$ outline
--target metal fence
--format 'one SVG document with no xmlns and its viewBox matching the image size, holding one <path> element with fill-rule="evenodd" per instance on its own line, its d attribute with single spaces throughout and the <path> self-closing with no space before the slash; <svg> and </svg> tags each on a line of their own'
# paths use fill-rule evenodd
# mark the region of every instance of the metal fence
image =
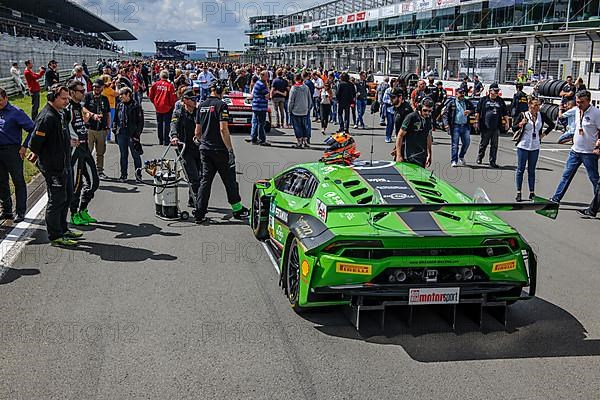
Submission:
<svg viewBox="0 0 600 400">
<path fill-rule="evenodd" d="M 41 65 L 46 66 L 48 61 L 52 59 L 57 61 L 60 69 L 67 68 L 72 68 L 74 63 L 80 63 L 85 59 L 89 66 L 95 65 L 95 61 L 99 58 L 112 59 L 128 59 L 130 57 L 109 51 L 83 47 L 72 46 L 59 42 L 55 42 L 47 41 L 35 38 L 21 37 L 15 37 L 5 33 L 0 35 L 0 76 L 10 76 L 11 63 L 15 62 L 19 63 L 19 69 L 24 70 L 24 60 L 31 59 L 36 69 Z"/>
</svg>

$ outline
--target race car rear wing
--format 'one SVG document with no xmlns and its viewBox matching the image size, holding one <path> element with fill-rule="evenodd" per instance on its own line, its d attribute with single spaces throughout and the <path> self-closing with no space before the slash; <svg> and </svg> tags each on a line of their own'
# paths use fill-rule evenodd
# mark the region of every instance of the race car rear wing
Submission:
<svg viewBox="0 0 600 400">
<path fill-rule="evenodd" d="M 371 212 L 381 213 L 394 212 L 436 212 L 445 211 L 449 212 L 472 211 L 534 211 L 539 214 L 552 219 L 556 218 L 558 214 L 559 204 L 548 201 L 540 197 L 536 197 L 533 202 L 511 203 L 440 203 L 433 203 L 425 204 L 421 203 L 409 204 L 363 204 L 341 205 L 327 205 L 326 210 L 327 214 L 334 212 L 356 213 Z"/>
</svg>

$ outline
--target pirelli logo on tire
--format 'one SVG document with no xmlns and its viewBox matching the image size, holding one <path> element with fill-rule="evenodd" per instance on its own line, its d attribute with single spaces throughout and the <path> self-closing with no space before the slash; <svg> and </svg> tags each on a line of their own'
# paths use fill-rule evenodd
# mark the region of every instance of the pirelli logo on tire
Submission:
<svg viewBox="0 0 600 400">
<path fill-rule="evenodd" d="M 510 261 L 494 263 L 492 268 L 492 272 L 496 273 L 499 272 L 504 272 L 517 269 L 516 268 L 516 260 L 512 260 Z"/>
<path fill-rule="evenodd" d="M 336 272 L 341 273 L 351 274 L 366 275 L 371 275 L 372 271 L 372 266 L 370 265 L 351 264 L 338 262 L 336 265 Z"/>
</svg>

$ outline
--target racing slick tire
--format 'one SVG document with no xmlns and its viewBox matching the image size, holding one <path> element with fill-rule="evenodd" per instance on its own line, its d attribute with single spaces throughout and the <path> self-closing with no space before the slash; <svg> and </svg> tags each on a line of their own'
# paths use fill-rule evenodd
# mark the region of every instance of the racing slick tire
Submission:
<svg viewBox="0 0 600 400">
<path fill-rule="evenodd" d="M 268 237 L 268 214 L 269 210 L 268 205 L 268 200 L 262 197 L 260 191 L 254 188 L 253 192 L 253 196 L 251 214 L 251 225 L 254 236 L 259 240 L 266 240 Z"/>
<path fill-rule="evenodd" d="M 299 313 L 305 310 L 299 306 L 300 282 L 301 249 L 297 238 L 292 237 L 287 254 L 284 266 L 284 276 L 285 292 L 289 302 L 294 311 Z"/>
</svg>

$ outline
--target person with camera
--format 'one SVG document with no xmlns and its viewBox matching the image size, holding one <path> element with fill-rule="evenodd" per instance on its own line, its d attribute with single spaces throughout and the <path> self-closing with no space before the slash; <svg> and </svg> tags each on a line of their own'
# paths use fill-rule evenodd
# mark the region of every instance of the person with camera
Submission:
<svg viewBox="0 0 600 400">
<path fill-rule="evenodd" d="M 478 153 L 477 164 L 481 164 L 488 146 L 490 144 L 489 163 L 491 168 L 500 168 L 496 162 L 498 147 L 499 135 L 501 130 L 508 131 L 509 126 L 507 109 L 503 99 L 499 95 L 499 89 L 498 84 L 494 83 L 489 86 L 489 95 L 481 99 L 478 103 L 477 107 L 475 128 L 479 128 L 481 140 Z"/>
<path fill-rule="evenodd" d="M 46 70 L 45 79 L 45 86 L 47 90 L 53 85 L 61 82 L 60 81 L 58 70 L 58 65 L 56 61 L 54 60 L 50 60 L 47 65 L 48 65 L 48 69 Z"/>
<path fill-rule="evenodd" d="M 35 73 L 32 68 L 33 68 L 33 64 L 31 60 L 25 61 L 25 67 L 24 74 L 30 95 L 32 104 L 31 115 L 32 120 L 36 120 L 38 114 L 40 102 L 40 94 L 41 88 L 37 80 L 44 76 L 46 71 L 45 67 L 41 66 L 38 73 Z"/>
<path fill-rule="evenodd" d="M 73 193 L 73 184 L 71 162 L 71 147 L 77 146 L 77 141 L 70 138 L 70 134 L 66 128 L 62 112 L 69 103 L 69 89 L 61 84 L 54 84 L 47 95 L 48 104 L 42 109 L 37 119 L 30 145 L 30 152 L 26 159 L 35 163 L 46 180 L 48 199 L 45 215 L 45 221 L 49 239 L 52 245 L 72 247 L 78 243 L 73 239 L 80 238 L 84 235 L 80 232 L 68 229 L 67 217 Z"/>
<path fill-rule="evenodd" d="M 71 156 L 71 164 L 73 172 L 73 193 L 72 200 L 70 205 L 71 217 L 70 221 L 73 226 L 86 225 L 97 222 L 96 218 L 91 217 L 88 211 L 88 206 L 99 186 L 99 179 L 97 171 L 88 143 L 88 129 L 86 125 L 90 120 L 98 122 L 103 117 L 99 114 L 93 114 L 83 107 L 82 103 L 85 98 L 83 84 L 78 81 L 71 81 L 68 86 L 70 98 L 69 104 L 65 110 L 65 122 L 71 138 L 77 145 L 73 150 Z"/>
<path fill-rule="evenodd" d="M 34 123 L 23 110 L 10 104 L 6 91 L 0 87 L 0 202 L 2 206 L 2 214 L 0 214 L 0 220 L 11 219 L 18 223 L 24 220 L 27 203 L 27 188 L 23 172 L 23 162 L 34 128 Z M 9 182 L 9 174 L 15 187 L 16 207 L 16 217 L 14 217 Z M 29 133 L 24 141 L 22 137 L 22 129 Z"/>
<path fill-rule="evenodd" d="M 432 143 L 433 145 L 431 115 L 434 105 L 433 101 L 426 96 L 420 103 L 415 111 L 406 116 L 399 131 L 396 142 L 395 157 L 396 162 L 407 162 L 415 164 L 425 168 L 430 166 L 432 161 Z"/>
<path fill-rule="evenodd" d="M 550 133 L 554 128 L 555 124 L 545 114 L 540 111 L 540 100 L 529 96 L 528 101 L 529 111 L 519 113 L 515 118 L 513 125 L 514 138 L 516 142 L 517 150 L 516 187 L 517 191 L 516 198 L 517 203 L 522 201 L 522 195 L 521 190 L 526 166 L 527 168 L 529 191 L 529 200 L 533 200 L 535 196 L 536 165 L 538 160 L 541 143 L 542 138 Z M 543 133 L 542 130 L 545 123 L 547 128 Z"/>
<path fill-rule="evenodd" d="M 202 164 L 202 176 L 196 204 L 195 219 L 196 224 L 204 224 L 209 221 L 206 217 L 213 179 L 218 172 L 224 185 L 227 195 L 227 199 L 232 208 L 234 218 L 239 219 L 248 218 L 249 210 L 242 205 L 235 173 L 235 158 L 228 126 L 229 116 L 227 104 L 222 100 L 223 92 L 225 88 L 219 81 L 213 81 L 210 86 L 210 96 L 204 101 L 200 105 L 196 115 L 196 122 L 194 140 L 199 146 Z"/>
<path fill-rule="evenodd" d="M 196 208 L 196 198 L 200 185 L 202 166 L 199 148 L 193 141 L 195 133 L 197 108 L 196 103 L 197 97 L 193 89 L 188 88 L 183 92 L 180 102 L 181 107 L 176 106 L 173 115 L 170 132 L 171 145 L 176 146 L 184 145 L 182 157 L 184 161 L 184 166 L 189 184 L 189 191 L 188 206 Z"/>
<path fill-rule="evenodd" d="M 141 181 L 141 171 L 142 165 L 141 154 L 143 154 L 140 138 L 144 125 L 144 116 L 142 108 L 139 104 L 134 101 L 132 90 L 128 87 L 124 87 L 119 90 L 119 97 L 120 101 L 117 106 L 113 123 L 113 129 L 120 152 L 120 182 L 126 182 L 128 177 L 128 165 L 129 151 L 131 153 L 134 163 L 136 183 Z"/>
</svg>

